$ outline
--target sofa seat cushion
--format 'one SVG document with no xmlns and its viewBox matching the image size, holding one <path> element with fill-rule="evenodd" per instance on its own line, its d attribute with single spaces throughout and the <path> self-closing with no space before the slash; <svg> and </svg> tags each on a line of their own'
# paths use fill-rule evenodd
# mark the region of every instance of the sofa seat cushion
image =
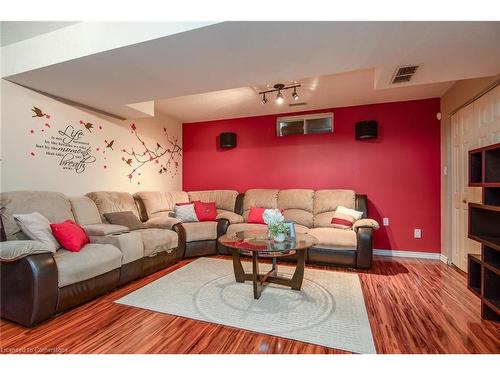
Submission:
<svg viewBox="0 0 500 375">
<path fill-rule="evenodd" d="M 267 225 L 263 224 L 243 223 L 239 223 L 237 224 L 233 224 L 229 225 L 229 226 L 226 233 L 229 237 L 240 231 L 255 230 L 267 230 Z"/>
<path fill-rule="evenodd" d="M 134 231 L 141 234 L 143 242 L 144 248 L 144 256 L 151 256 L 157 253 L 170 250 L 176 248 L 178 245 L 178 238 L 177 233 L 171 230 L 167 229 L 151 228 Z"/>
<path fill-rule="evenodd" d="M 308 230 L 307 234 L 314 236 L 318 239 L 318 243 L 315 247 L 323 248 L 345 250 L 356 250 L 357 246 L 357 242 L 356 233 L 352 230 L 346 230 L 334 228 L 314 228 Z"/>
<path fill-rule="evenodd" d="M 205 222 L 187 223 L 182 223 L 186 233 L 186 242 L 200 241 L 205 240 L 217 240 L 217 229 L 218 221 L 203 221 Z"/>
<path fill-rule="evenodd" d="M 142 258 L 144 255 L 144 248 L 142 235 L 136 231 L 132 231 L 134 232 L 117 233 L 104 236 L 90 236 L 91 243 L 106 244 L 112 245 L 119 249 L 122 254 L 121 264 L 127 264 Z"/>
<path fill-rule="evenodd" d="M 310 229 L 311 228 L 306 227 L 306 226 L 295 223 L 295 229 L 296 233 L 305 234 L 307 234 Z"/>
<path fill-rule="evenodd" d="M 82 227 L 89 236 L 105 236 L 111 234 L 129 231 L 128 227 L 120 225 L 108 224 L 91 224 L 87 225 L 82 225 Z"/>
<path fill-rule="evenodd" d="M 243 223 L 244 221 L 243 216 L 233 212 L 221 209 L 217 209 L 217 219 L 227 219 L 230 223 L 231 224 Z"/>
<path fill-rule="evenodd" d="M 121 266 L 122 254 L 120 250 L 114 246 L 107 244 L 95 244 L 91 243 L 86 245 L 78 252 L 73 252 L 63 249 L 58 250 L 54 256 L 55 261 L 58 269 L 58 284 L 59 288 L 92 278 L 103 274 L 118 268 Z"/>
</svg>

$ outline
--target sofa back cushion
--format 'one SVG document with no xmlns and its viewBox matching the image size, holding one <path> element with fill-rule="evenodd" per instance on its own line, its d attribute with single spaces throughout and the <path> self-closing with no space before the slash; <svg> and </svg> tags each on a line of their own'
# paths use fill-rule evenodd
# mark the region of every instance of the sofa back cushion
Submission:
<svg viewBox="0 0 500 375">
<path fill-rule="evenodd" d="M 298 224 L 311 228 L 313 227 L 313 213 L 314 191 L 309 189 L 287 189 L 279 191 L 277 204 L 279 209 L 281 209 L 286 220 L 291 220 Z"/>
<path fill-rule="evenodd" d="M 8 239 L 28 239 L 22 232 L 20 228 L 16 223 L 12 215 L 15 214 L 26 214 L 38 212 L 48 219 L 51 223 L 60 222 L 69 219 L 74 220 L 69 199 L 62 193 L 46 191 L 15 191 L 11 192 L 4 192 L 0 193 L 0 207 L 5 207 L 2 217 L 5 227 L 6 234 Z"/>
<path fill-rule="evenodd" d="M 249 213 L 252 206 L 263 208 L 278 208 L 278 189 L 250 189 L 246 191 L 243 202 L 243 216 L 246 222 L 248 219 Z"/>
<path fill-rule="evenodd" d="M 102 224 L 101 216 L 100 216 L 98 208 L 93 200 L 86 196 L 78 196 L 74 197 L 69 198 L 71 205 L 72 211 L 76 222 L 81 225 L 87 225 Z"/>
<path fill-rule="evenodd" d="M 334 189 L 330 190 L 319 190 L 315 191 L 314 196 L 313 214 L 314 216 L 313 223 L 314 227 L 330 227 L 332 226 L 331 222 L 337 206 L 343 206 L 351 209 L 355 209 L 356 193 L 352 190 L 347 190 Z"/>
<path fill-rule="evenodd" d="M 86 196 L 93 200 L 96 205 L 101 216 L 101 218 L 104 223 L 109 223 L 103 215 L 107 213 L 128 211 L 132 211 L 134 215 L 139 218 L 139 213 L 135 201 L 133 197 L 130 193 L 124 192 L 119 192 L 100 191 L 96 192 L 91 192 L 86 194 Z"/>
<path fill-rule="evenodd" d="M 136 199 L 140 214 L 141 221 L 146 221 L 150 218 L 154 217 L 163 212 L 173 212 L 175 208 L 176 203 L 184 203 L 189 202 L 189 197 L 187 193 L 183 191 L 166 192 L 158 191 L 142 191 L 134 194 L 134 198 Z"/>
<path fill-rule="evenodd" d="M 236 200 L 237 195 L 238 197 L 238 192 L 234 190 L 210 190 L 208 191 L 192 191 L 188 192 L 189 198 L 190 201 L 215 202 L 217 209 L 234 212 Z"/>
</svg>

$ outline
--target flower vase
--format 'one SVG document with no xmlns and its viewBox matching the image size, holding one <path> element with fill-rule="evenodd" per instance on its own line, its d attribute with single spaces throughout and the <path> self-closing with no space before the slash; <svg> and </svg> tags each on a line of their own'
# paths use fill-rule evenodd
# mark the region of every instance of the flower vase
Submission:
<svg viewBox="0 0 500 375">
<path fill-rule="evenodd" d="M 275 242 L 281 242 L 285 241 L 286 236 L 285 233 L 279 233 L 275 235 L 273 239 L 274 239 Z"/>
</svg>

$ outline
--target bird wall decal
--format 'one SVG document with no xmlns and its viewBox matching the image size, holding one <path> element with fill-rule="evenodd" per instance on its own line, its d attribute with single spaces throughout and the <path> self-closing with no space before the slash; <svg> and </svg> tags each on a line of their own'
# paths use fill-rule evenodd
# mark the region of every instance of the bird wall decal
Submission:
<svg viewBox="0 0 500 375">
<path fill-rule="evenodd" d="M 89 122 L 85 122 L 81 120 L 80 119 L 80 124 L 82 124 L 90 133 L 92 132 L 91 129 L 93 128 L 93 124 Z"/>
<path fill-rule="evenodd" d="M 35 114 L 31 117 L 45 117 L 46 115 L 40 108 L 33 106 L 32 110 L 34 113 Z"/>
<path fill-rule="evenodd" d="M 106 148 L 111 148 L 109 149 L 113 150 L 113 147 L 112 147 L 114 143 L 114 140 L 111 140 L 108 144 L 107 142 Z"/>
</svg>

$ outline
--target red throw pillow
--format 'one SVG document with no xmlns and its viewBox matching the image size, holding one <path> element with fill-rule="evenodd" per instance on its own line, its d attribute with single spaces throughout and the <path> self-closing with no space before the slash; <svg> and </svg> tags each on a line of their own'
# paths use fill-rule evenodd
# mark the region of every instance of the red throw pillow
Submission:
<svg viewBox="0 0 500 375">
<path fill-rule="evenodd" d="M 193 201 L 195 212 L 199 221 L 201 222 L 206 221 L 216 221 L 217 212 L 216 210 L 216 206 L 215 202 L 209 202 Z"/>
<path fill-rule="evenodd" d="M 266 209 L 267 208 L 263 208 L 252 206 L 250 209 L 250 211 L 247 222 L 249 223 L 264 224 L 265 224 L 263 217 L 263 214 Z"/>
<path fill-rule="evenodd" d="M 83 228 L 71 220 L 67 220 L 61 223 L 50 224 L 51 229 L 54 236 L 62 246 L 69 251 L 74 252 L 79 252 L 84 245 L 90 242 L 88 237 L 86 233 Z"/>
</svg>

